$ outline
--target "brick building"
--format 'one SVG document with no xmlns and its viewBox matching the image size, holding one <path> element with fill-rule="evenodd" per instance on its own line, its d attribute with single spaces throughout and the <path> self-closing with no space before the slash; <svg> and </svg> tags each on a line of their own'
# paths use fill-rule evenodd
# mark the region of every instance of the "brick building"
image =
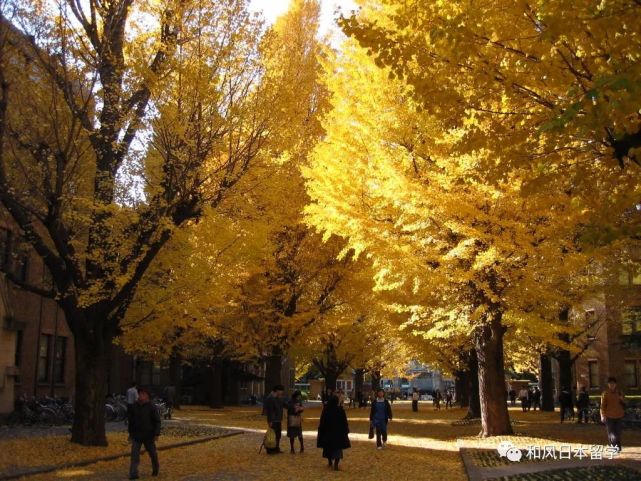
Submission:
<svg viewBox="0 0 641 481">
<path fill-rule="evenodd" d="M 65 316 L 54 300 L 19 288 L 1 272 L 9 271 L 20 281 L 39 288 L 45 288 L 51 284 L 46 269 L 38 254 L 21 243 L 11 222 L 0 213 L 0 416 L 12 412 L 15 398 L 22 395 L 39 397 L 50 396 L 72 399 L 74 392 L 75 359 L 73 336 L 65 320 Z M 106 387 L 108 393 L 123 393 L 135 378 L 140 385 L 148 386 L 157 394 L 161 394 L 164 386 L 171 384 L 177 379 L 183 384 L 184 401 L 202 404 L 209 403 L 209 371 L 205 364 L 194 363 L 173 365 L 174 377 L 172 381 L 172 362 L 162 363 L 136 358 L 127 354 L 118 346 L 114 346 Z M 263 377 L 265 369 L 264 363 L 248 364 L 225 360 L 223 364 L 223 399 L 226 405 L 248 401 L 251 396 L 262 397 L 265 392 Z M 283 364 L 282 379 L 290 389 L 293 385 L 293 365 L 288 361 Z"/>
<path fill-rule="evenodd" d="M 72 399 L 74 390 L 75 358 L 73 336 L 65 320 L 65 316 L 54 300 L 16 287 L 4 274 L 0 274 L 0 415 L 12 411 L 15 397 L 25 395 L 31 397 L 53 396 Z M 23 245 L 8 220 L 0 216 L 0 271 L 10 271 L 20 281 L 36 287 L 48 287 L 50 283 L 44 264 L 37 254 Z M 115 347 L 108 377 L 108 392 L 123 392 L 125 387 L 129 385 L 134 377 L 134 359 L 123 352 L 119 347 Z"/>
<path fill-rule="evenodd" d="M 0 414 L 12 410 L 14 398 L 20 395 L 36 396 L 53 395 L 61 397 L 70 397 L 73 393 L 73 340 L 63 315 L 54 300 L 15 287 L 5 276 L 0 275 L 0 315 L 2 315 L 0 368 L 3 378 L 0 382 Z M 23 249 L 9 223 L 0 221 L 0 262 L 3 271 L 9 271 L 21 281 L 39 287 L 45 286 L 49 282 L 42 262 L 34 252 Z"/>
<path fill-rule="evenodd" d="M 574 370 L 575 378 L 578 386 L 586 386 L 591 394 L 597 394 L 605 389 L 607 377 L 613 376 L 617 378 L 619 387 L 627 394 L 641 394 L 641 274 L 622 268 L 618 278 L 613 280 L 616 287 L 610 290 L 609 294 L 604 296 L 601 302 L 593 302 L 591 307 L 602 319 L 593 330 L 590 346 L 575 363 Z"/>
</svg>

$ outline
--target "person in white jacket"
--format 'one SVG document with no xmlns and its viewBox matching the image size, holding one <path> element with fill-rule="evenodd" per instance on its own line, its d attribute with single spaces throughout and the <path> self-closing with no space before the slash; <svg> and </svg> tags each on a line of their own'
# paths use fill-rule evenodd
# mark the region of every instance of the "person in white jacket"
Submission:
<svg viewBox="0 0 641 481">
<path fill-rule="evenodd" d="M 519 392 L 519 398 L 521 402 L 521 405 L 523 412 L 526 412 L 529 406 L 528 407 L 529 399 L 529 392 L 527 388 L 523 387 Z"/>
</svg>

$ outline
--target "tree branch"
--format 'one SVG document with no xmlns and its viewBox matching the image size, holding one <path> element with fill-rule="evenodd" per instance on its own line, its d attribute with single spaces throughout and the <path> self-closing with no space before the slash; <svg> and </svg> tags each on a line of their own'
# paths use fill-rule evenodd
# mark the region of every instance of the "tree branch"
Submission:
<svg viewBox="0 0 641 481">
<path fill-rule="evenodd" d="M 55 299 L 55 292 L 52 290 L 47 290 L 33 285 L 26 282 L 22 280 L 9 270 L 4 270 L 3 268 L 2 272 L 9 281 L 17 287 L 22 290 L 30 292 L 46 298 Z"/>
</svg>

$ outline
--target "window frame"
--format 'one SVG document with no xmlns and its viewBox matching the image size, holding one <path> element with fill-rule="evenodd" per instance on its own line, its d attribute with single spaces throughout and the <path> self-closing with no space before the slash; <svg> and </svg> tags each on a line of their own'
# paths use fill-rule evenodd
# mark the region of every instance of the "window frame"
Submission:
<svg viewBox="0 0 641 481">
<path fill-rule="evenodd" d="M 634 388 L 638 387 L 638 364 L 636 359 L 624 359 L 624 376 L 625 386 L 629 388 Z M 628 381 L 628 375 L 627 366 L 631 366 L 632 364 L 633 368 L 634 384 L 630 384 Z"/>
<path fill-rule="evenodd" d="M 51 378 L 50 368 L 51 360 L 51 345 L 53 336 L 51 334 L 41 333 L 39 341 L 37 361 L 37 379 L 38 383 L 48 383 Z M 42 371 L 42 367 L 41 362 L 44 362 L 44 374 Z M 43 353 L 43 346 L 44 348 L 44 356 Z"/>
<path fill-rule="evenodd" d="M 14 382 L 17 384 L 21 384 L 21 379 L 20 370 L 22 365 L 23 355 L 22 351 L 24 342 L 24 330 L 21 329 L 16 331 L 15 349 L 14 356 L 14 365 L 18 370 L 18 374 L 15 378 Z"/>
<path fill-rule="evenodd" d="M 64 384 L 66 381 L 66 372 L 67 352 L 68 338 L 64 336 L 58 336 L 55 340 L 54 353 L 52 361 L 52 374 L 54 383 L 59 384 Z"/>
<path fill-rule="evenodd" d="M 588 361 L 588 381 L 590 389 L 599 389 L 600 387 L 599 376 L 600 378 L 599 365 L 599 361 L 593 359 Z M 596 378 L 596 383 L 593 383 L 593 378 Z M 594 366 L 597 369 L 593 369 Z"/>
</svg>

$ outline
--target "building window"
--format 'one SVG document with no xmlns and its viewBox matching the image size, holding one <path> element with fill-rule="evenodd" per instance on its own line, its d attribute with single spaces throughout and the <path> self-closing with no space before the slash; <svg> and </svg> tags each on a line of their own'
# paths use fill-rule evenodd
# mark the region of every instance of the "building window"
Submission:
<svg viewBox="0 0 641 481">
<path fill-rule="evenodd" d="M 22 356 L 22 349 L 23 343 L 24 331 L 18 330 L 16 333 L 16 340 L 14 360 L 14 364 L 17 368 L 21 368 Z M 20 382 L 20 376 L 16 376 L 15 382 L 19 384 Z"/>
<path fill-rule="evenodd" d="M 161 367 L 160 363 L 156 362 L 153 363 L 152 374 L 152 384 L 157 386 L 161 384 Z"/>
<path fill-rule="evenodd" d="M 29 264 L 29 260 L 28 255 L 24 254 L 20 255 L 15 264 L 15 268 L 14 273 L 20 282 L 28 282 Z"/>
<path fill-rule="evenodd" d="M 54 382 L 61 384 L 65 382 L 65 371 L 66 357 L 67 337 L 57 337 L 55 344 L 55 355 L 54 359 L 53 370 Z"/>
<path fill-rule="evenodd" d="M 40 339 L 40 344 L 39 348 L 38 359 L 37 374 L 38 382 L 47 382 L 49 379 L 49 370 L 50 358 L 51 340 L 52 336 L 45 334 L 41 334 Z"/>
<path fill-rule="evenodd" d="M 588 365 L 589 387 L 592 388 L 599 388 L 599 376 L 598 361 L 588 361 Z"/>
<path fill-rule="evenodd" d="M 43 288 L 47 290 L 51 290 L 53 287 L 53 280 L 51 272 L 47 266 L 43 264 Z"/>
<path fill-rule="evenodd" d="M 621 326 L 623 335 L 630 335 L 641 334 L 641 307 L 631 307 L 624 310 L 621 315 Z"/>
<path fill-rule="evenodd" d="M 139 361 L 137 367 L 138 367 L 137 371 L 139 381 L 142 386 L 149 386 L 152 380 L 152 376 L 153 364 L 148 361 Z"/>
<path fill-rule="evenodd" d="M 346 393 L 348 393 L 352 391 L 352 385 L 353 381 L 349 380 L 337 380 L 336 387 L 337 385 L 337 389 L 341 390 Z"/>
<path fill-rule="evenodd" d="M 626 360 L 624 365 L 624 369 L 625 385 L 628 387 L 637 387 L 637 364 L 636 360 Z"/>
<path fill-rule="evenodd" d="M 0 228 L 0 268 L 6 268 L 9 263 L 10 258 L 11 240 L 11 232 L 4 228 Z"/>
</svg>

